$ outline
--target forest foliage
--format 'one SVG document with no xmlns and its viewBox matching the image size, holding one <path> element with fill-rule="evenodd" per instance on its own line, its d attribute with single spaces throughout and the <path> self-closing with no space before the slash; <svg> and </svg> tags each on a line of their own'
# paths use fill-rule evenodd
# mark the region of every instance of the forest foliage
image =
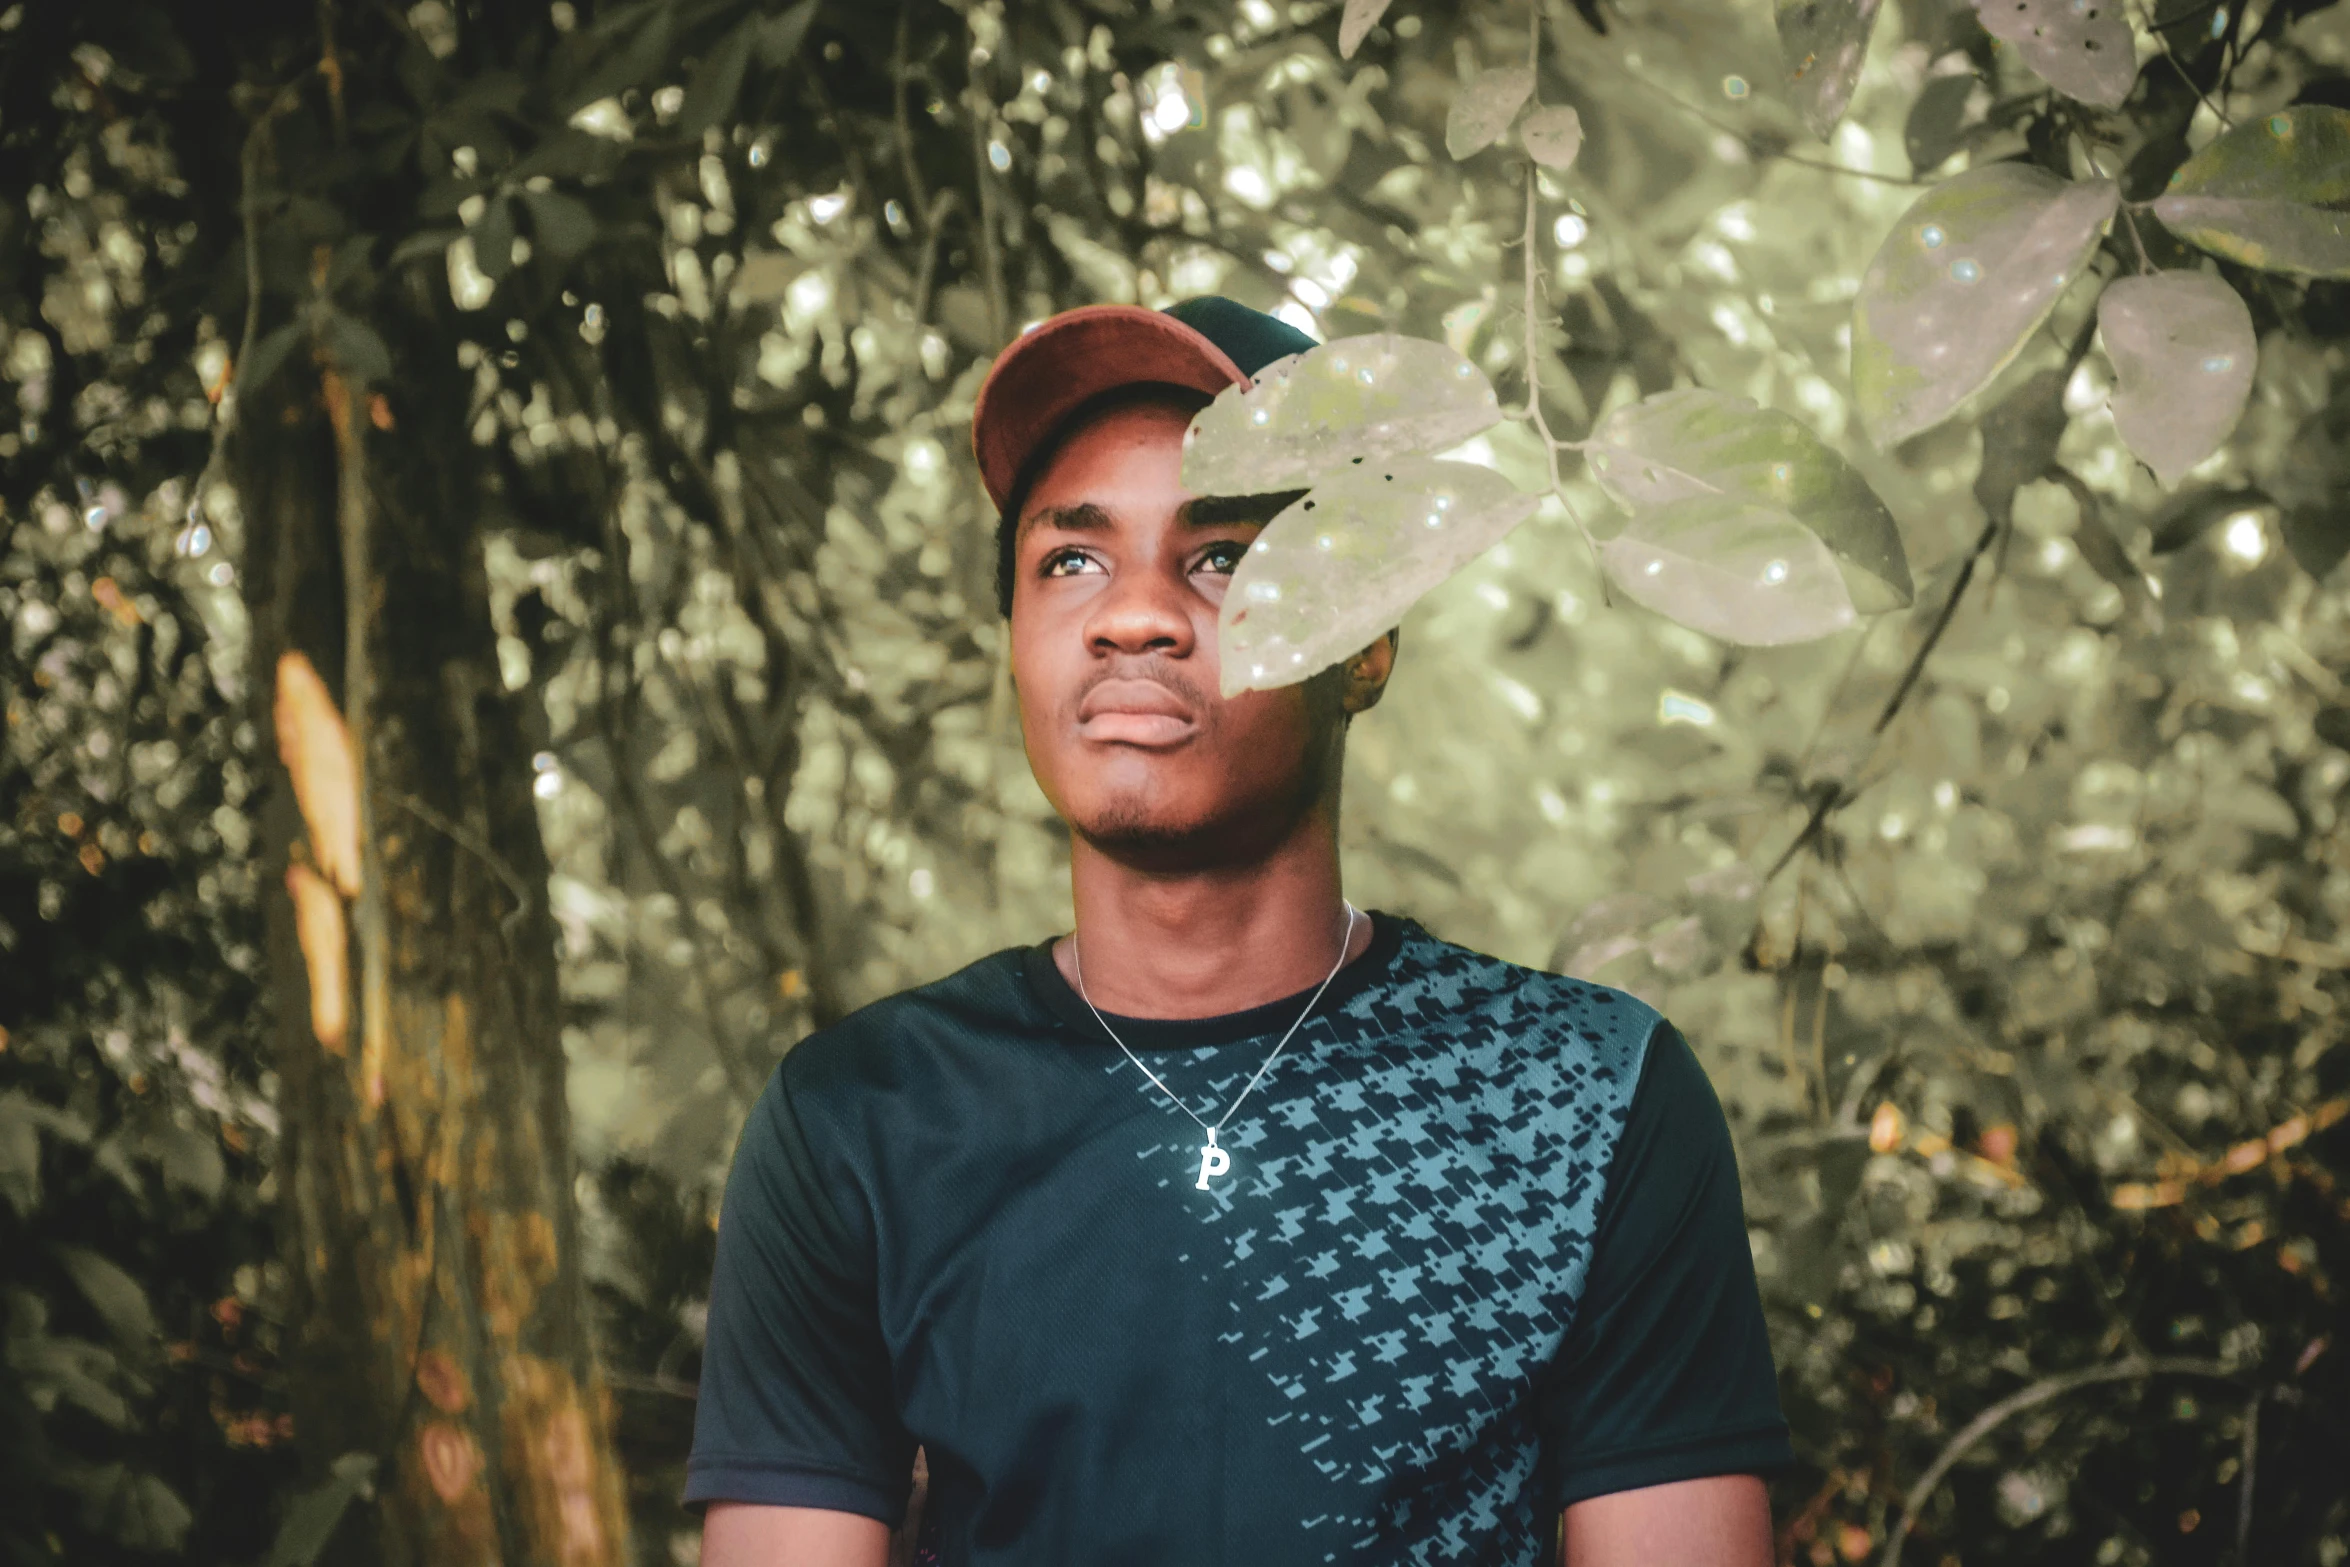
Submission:
<svg viewBox="0 0 2350 1567">
<path fill-rule="evenodd" d="M 691 1548 L 677 1504 L 716 1194 L 742 1113 L 791 1042 L 864 1002 L 1069 925 L 1065 840 L 1021 756 L 967 420 L 985 366 L 1019 328 L 1069 305 L 1228 293 L 1330 340 L 1394 332 L 1474 368 L 1508 417 L 1409 449 L 1467 467 L 1497 509 L 1483 546 L 1396 588 L 1403 654 L 1382 710 L 1352 730 L 1344 839 L 1349 896 L 1503 957 L 1626 986 L 1681 1024 L 1730 1110 L 1799 1466 L 1773 1492 L 1787 1561 L 2342 1562 L 2350 1552 L 2346 1354 L 2350 711 L 2350 156 L 2350 5 L 1874 3 L 1485 5 L 1061 0 L 242 7 L 114 1 L 0 13 L 0 361 L 19 414 L 0 444 L 0 605 L 9 677 L 0 843 L 0 1546 L 19 1560 L 307 1560 L 368 1487 L 369 1456 L 306 1450 L 288 1412 L 269 1009 L 301 995 L 263 964 L 257 818 L 276 739 L 252 724 L 238 501 L 219 454 L 238 403 L 334 372 L 395 422 L 420 362 L 462 371 L 498 664 L 520 708 L 548 858 L 586 1242 L 643 1560 Z M 1726 476 L 1802 463 L 1799 505 Z M 1311 596 L 1288 637 L 1328 632 Z"/>
</svg>

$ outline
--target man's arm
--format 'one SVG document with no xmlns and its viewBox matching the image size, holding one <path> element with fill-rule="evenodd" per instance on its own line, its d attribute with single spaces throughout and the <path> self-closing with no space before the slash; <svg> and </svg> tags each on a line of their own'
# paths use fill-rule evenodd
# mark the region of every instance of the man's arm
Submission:
<svg viewBox="0 0 2350 1567">
<path fill-rule="evenodd" d="M 832 1509 L 712 1502 L 705 1515 L 700 1556 L 701 1567 L 887 1567 L 892 1533 L 884 1522 L 868 1516 Z"/>
<path fill-rule="evenodd" d="M 1762 1564 L 1771 1560 L 1768 1506 L 1760 1476 L 1793 1459 L 1747 1239 L 1730 1128 L 1701 1067 L 1676 1029 L 1661 1023 L 1653 1034 L 1607 1177 L 1604 1204 L 1576 1317 L 1547 1371 L 1539 1405 L 1557 1480 L 1544 1505 L 1562 1509 L 1571 1563 Z"/>
<path fill-rule="evenodd" d="M 1775 1557 L 1767 1493 L 1761 1480 L 1753 1475 L 1721 1475 L 1593 1496 L 1564 1510 L 1565 1567 L 1771 1567 Z"/>
</svg>

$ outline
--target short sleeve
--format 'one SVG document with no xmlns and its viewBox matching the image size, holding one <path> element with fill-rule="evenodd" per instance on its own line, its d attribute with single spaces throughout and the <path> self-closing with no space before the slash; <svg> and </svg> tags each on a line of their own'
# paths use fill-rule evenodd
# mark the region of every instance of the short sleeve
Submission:
<svg viewBox="0 0 2350 1567">
<path fill-rule="evenodd" d="M 824 1508 L 859 1513 L 898 1527 L 910 1492 L 914 1444 L 896 1415 L 890 1359 L 880 1331 L 873 1260 L 868 1246 L 845 1224 L 793 1111 L 785 1071 L 777 1069 L 748 1119 L 724 1192 L 684 1502 L 720 1501 Z"/>
<path fill-rule="evenodd" d="M 1584 1293 L 1560 1348 L 1537 1391 L 1549 1495 L 1545 1516 L 1593 1496 L 1713 1475 L 1760 1472 L 1793 1462 L 1747 1237 L 1735 1160 L 1727 1123 L 1710 1083 L 1679 1031 L 1660 1021 L 1652 1037 L 1610 1170 Z"/>
</svg>

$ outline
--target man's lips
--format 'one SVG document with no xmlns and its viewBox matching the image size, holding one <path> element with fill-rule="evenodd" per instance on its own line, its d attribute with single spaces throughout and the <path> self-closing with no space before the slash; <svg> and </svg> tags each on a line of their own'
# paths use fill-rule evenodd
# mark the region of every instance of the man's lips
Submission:
<svg viewBox="0 0 2350 1567">
<path fill-rule="evenodd" d="M 1139 679 L 1111 679 L 1099 682 L 1083 697 L 1077 714 L 1079 735 L 1088 740 L 1137 744 L 1147 746 L 1175 744 L 1188 737 L 1198 726 L 1193 708 L 1176 693 L 1158 682 Z"/>
</svg>

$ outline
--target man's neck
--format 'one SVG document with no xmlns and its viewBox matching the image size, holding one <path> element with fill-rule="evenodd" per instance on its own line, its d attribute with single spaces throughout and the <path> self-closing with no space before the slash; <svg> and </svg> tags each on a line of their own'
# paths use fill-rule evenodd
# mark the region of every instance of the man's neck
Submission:
<svg viewBox="0 0 2350 1567">
<path fill-rule="evenodd" d="M 1262 860 L 1195 873 L 1139 872 L 1080 839 L 1073 844 L 1072 871 L 1077 936 L 1056 942 L 1053 955 L 1062 975 L 1103 1012 L 1137 1017 L 1196 1018 L 1240 1011 L 1312 988 L 1332 972 L 1344 937 L 1348 961 L 1361 954 L 1372 938 L 1369 918 L 1349 920 L 1342 903 L 1335 827 L 1317 814 Z"/>
</svg>

